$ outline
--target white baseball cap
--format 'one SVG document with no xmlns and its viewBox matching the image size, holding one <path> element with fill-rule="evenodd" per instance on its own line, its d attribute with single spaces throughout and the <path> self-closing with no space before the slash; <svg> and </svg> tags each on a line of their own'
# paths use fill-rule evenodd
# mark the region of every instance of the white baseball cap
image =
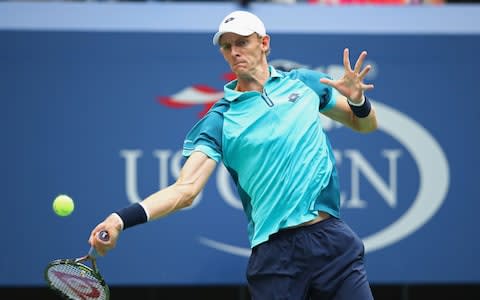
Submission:
<svg viewBox="0 0 480 300">
<path fill-rule="evenodd" d="M 249 12 L 245 11 L 237 10 L 227 15 L 222 21 L 219 26 L 218 32 L 214 35 L 213 40 L 213 44 L 216 45 L 219 43 L 220 38 L 222 34 L 230 32 L 244 36 L 248 36 L 256 32 L 258 34 L 261 36 L 266 36 L 266 30 L 263 22 L 255 15 Z"/>
</svg>

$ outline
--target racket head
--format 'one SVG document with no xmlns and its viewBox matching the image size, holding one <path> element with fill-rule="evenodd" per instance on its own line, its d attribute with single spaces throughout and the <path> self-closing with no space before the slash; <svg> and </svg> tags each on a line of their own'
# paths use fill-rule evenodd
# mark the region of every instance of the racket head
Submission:
<svg viewBox="0 0 480 300">
<path fill-rule="evenodd" d="M 63 259 L 55 260 L 49 263 L 46 268 L 44 274 L 45 279 L 49 287 L 64 298 L 74 300 L 108 300 L 110 296 L 109 288 L 105 281 L 96 268 L 97 267 L 92 268 L 81 262 L 91 259 L 94 264 L 94 260 L 89 256 L 78 259 Z"/>
</svg>

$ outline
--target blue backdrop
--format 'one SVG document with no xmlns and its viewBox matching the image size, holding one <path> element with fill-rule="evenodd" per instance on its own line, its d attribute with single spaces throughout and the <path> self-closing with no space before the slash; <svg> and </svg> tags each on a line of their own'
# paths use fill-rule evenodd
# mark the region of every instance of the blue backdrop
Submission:
<svg viewBox="0 0 480 300">
<path fill-rule="evenodd" d="M 43 285 L 43 268 L 51 259 L 81 256 L 88 250 L 87 238 L 92 228 L 110 212 L 142 198 L 174 181 L 182 162 L 180 151 L 186 133 L 221 90 L 230 73 L 227 65 L 210 41 L 219 16 L 206 32 L 177 29 L 157 30 L 119 28 L 115 30 L 75 29 L 58 25 L 34 29 L 17 25 L 0 27 L 0 100 L 2 105 L 0 122 L 2 135 L 0 184 L 3 192 L 0 224 L 3 229 L 0 262 L 0 285 Z M 349 47 L 353 59 L 365 48 L 374 70 L 366 80 L 376 85 L 369 94 L 377 108 L 380 129 L 371 135 L 360 135 L 325 119 L 324 123 L 336 153 L 342 185 L 342 215 L 364 240 L 369 277 L 373 283 L 480 282 L 478 254 L 479 203 L 476 182 L 479 160 L 480 105 L 478 101 L 480 34 L 473 32 L 418 34 L 409 31 L 388 33 L 313 32 L 308 22 L 304 30 L 272 32 L 271 63 L 280 68 L 302 65 L 337 76 L 341 72 L 343 47 Z M 236 193 L 224 169 L 219 167 L 193 207 L 166 218 L 130 229 L 121 236 L 117 248 L 98 261 L 108 284 L 242 284 L 249 251 L 244 216 Z M 64 218 L 56 216 L 51 209 L 52 198 L 61 193 L 69 194 L 77 202 L 74 214 Z"/>
</svg>

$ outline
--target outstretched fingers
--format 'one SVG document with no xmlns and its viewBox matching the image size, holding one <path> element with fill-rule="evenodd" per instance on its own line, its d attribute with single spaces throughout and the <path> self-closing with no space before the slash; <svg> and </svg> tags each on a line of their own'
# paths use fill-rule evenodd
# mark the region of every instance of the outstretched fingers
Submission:
<svg viewBox="0 0 480 300">
<path fill-rule="evenodd" d="M 366 51 L 362 51 L 362 52 L 357 60 L 354 68 L 354 72 L 358 74 L 359 74 L 362 66 L 367 55 L 367 53 Z"/>
<path fill-rule="evenodd" d="M 359 74 L 359 78 L 362 82 L 368 73 L 372 68 L 372 66 L 371 65 L 367 65 Z"/>
<path fill-rule="evenodd" d="M 334 81 L 328 78 L 324 77 L 322 78 L 320 78 L 320 82 L 321 82 L 330 86 L 333 86 L 334 85 Z"/>
<path fill-rule="evenodd" d="M 345 48 L 344 51 L 343 59 L 344 67 L 346 73 L 349 72 L 353 72 L 352 68 L 351 67 L 349 56 L 349 49 L 347 48 Z"/>
<path fill-rule="evenodd" d="M 374 85 L 372 84 L 362 84 L 362 90 L 365 91 L 370 90 L 374 88 Z"/>
<path fill-rule="evenodd" d="M 362 69 L 363 64 L 367 55 L 367 51 L 363 51 L 360 55 L 355 64 L 354 68 L 353 70 L 350 63 L 349 54 L 349 48 L 344 48 L 343 58 L 344 68 L 345 72 L 342 78 L 335 80 L 330 79 L 325 77 L 320 79 L 320 82 L 335 88 L 342 94 L 346 96 L 350 96 L 353 94 L 357 94 L 357 92 L 369 90 L 374 88 L 373 84 L 366 84 L 363 82 L 366 76 L 373 67 L 369 64 Z"/>
</svg>

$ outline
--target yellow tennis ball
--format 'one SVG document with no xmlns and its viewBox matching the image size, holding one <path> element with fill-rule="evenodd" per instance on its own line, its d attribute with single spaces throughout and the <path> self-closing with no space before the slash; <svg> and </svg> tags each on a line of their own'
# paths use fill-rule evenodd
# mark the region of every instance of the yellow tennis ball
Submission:
<svg viewBox="0 0 480 300">
<path fill-rule="evenodd" d="M 67 195 L 61 194 L 56 197 L 53 202 L 53 209 L 56 214 L 63 217 L 70 215 L 74 210 L 74 202 L 72 198 Z"/>
</svg>

